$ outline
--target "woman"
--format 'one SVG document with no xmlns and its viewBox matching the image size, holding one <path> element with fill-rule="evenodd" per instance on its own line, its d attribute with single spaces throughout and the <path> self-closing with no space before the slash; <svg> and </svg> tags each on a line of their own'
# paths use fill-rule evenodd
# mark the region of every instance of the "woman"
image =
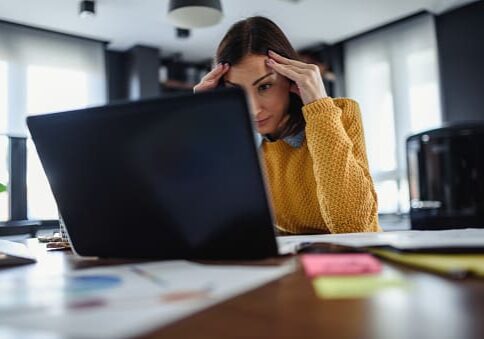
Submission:
<svg viewBox="0 0 484 339">
<path fill-rule="evenodd" d="M 298 61 L 298 55 L 278 26 L 265 17 L 252 17 L 233 24 L 219 45 L 216 54 L 217 66 L 194 87 L 195 92 L 213 89 L 219 85 L 242 87 L 246 92 L 258 132 L 264 136 L 261 147 L 274 208 L 277 227 L 286 233 L 339 233 L 380 231 L 377 213 L 377 198 L 369 171 L 359 107 L 355 101 L 348 99 L 333 99 L 327 96 L 318 67 Z"/>
</svg>

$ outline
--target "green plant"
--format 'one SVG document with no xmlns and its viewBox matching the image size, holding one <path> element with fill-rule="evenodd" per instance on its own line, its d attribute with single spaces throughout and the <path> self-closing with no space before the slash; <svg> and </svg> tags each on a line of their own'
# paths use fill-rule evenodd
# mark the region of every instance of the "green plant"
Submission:
<svg viewBox="0 0 484 339">
<path fill-rule="evenodd" d="M 0 183 L 0 193 L 6 191 L 7 189 L 7 188 L 4 184 Z"/>
</svg>

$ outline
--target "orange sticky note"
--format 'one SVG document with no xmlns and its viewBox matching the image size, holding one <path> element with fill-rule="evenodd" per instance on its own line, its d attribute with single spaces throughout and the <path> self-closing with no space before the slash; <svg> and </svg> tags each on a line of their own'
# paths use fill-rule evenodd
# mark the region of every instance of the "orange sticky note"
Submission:
<svg viewBox="0 0 484 339">
<path fill-rule="evenodd" d="M 346 254 L 312 254 L 304 255 L 300 258 L 306 273 L 310 277 L 314 277 L 324 275 L 351 275 L 377 273 L 381 271 L 381 265 L 378 259 L 369 254 L 363 253 L 350 253 Z"/>
</svg>

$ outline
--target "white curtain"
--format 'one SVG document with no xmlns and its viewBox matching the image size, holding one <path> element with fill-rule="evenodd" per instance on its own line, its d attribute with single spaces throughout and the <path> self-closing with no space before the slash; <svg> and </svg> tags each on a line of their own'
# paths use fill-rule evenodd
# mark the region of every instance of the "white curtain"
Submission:
<svg viewBox="0 0 484 339">
<path fill-rule="evenodd" d="M 345 59 L 345 82 L 348 96 L 357 100 L 361 104 L 369 162 L 379 198 L 380 213 L 396 213 L 408 211 L 408 188 L 406 170 L 405 141 L 408 136 L 419 131 L 439 126 L 441 118 L 437 48 L 434 17 L 430 14 L 419 16 L 349 41 L 344 45 Z"/>
<path fill-rule="evenodd" d="M 73 37 L 0 22 L 0 87 L 0 98 L 7 98 L 0 106 L 0 133 L 19 136 L 26 136 L 27 132 L 25 124 L 25 115 L 76 108 L 105 103 L 106 99 L 105 76 L 104 44 L 100 42 Z"/>
<path fill-rule="evenodd" d="M 5 159 L 7 158 L 6 140 L 8 136 L 29 137 L 25 122 L 26 116 L 73 109 L 106 103 L 105 47 L 103 42 L 79 38 L 7 23 L 0 23 L 0 140 L 0 182 L 9 182 Z M 27 198 L 29 219 L 57 219 L 57 209 L 55 203 L 32 141 L 27 140 Z M 0 196 L 0 220 L 6 219 L 6 194 Z"/>
</svg>

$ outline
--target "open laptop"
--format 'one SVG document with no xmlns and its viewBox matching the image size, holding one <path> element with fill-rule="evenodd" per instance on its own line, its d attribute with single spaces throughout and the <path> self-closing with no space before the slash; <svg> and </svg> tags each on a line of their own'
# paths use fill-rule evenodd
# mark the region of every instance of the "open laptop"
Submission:
<svg viewBox="0 0 484 339">
<path fill-rule="evenodd" d="M 28 117 L 27 123 L 66 227 L 71 244 L 75 252 L 83 256 L 166 259 L 253 259 L 276 255 L 277 249 L 271 213 L 250 115 L 244 93 L 237 89 L 219 89 L 194 95 L 173 95 L 169 97 Z"/>
</svg>

